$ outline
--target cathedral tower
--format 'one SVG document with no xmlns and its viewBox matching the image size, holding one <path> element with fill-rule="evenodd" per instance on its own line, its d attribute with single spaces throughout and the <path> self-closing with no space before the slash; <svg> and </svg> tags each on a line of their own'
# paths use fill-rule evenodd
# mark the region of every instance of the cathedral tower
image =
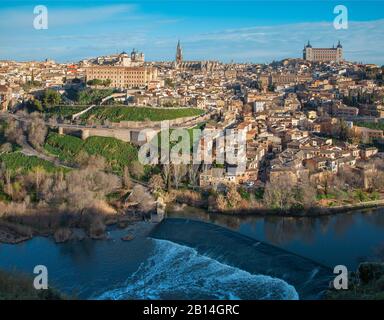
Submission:
<svg viewBox="0 0 384 320">
<path fill-rule="evenodd" d="M 180 43 L 180 41 L 178 41 L 176 52 L 176 65 L 177 65 L 181 64 L 182 60 L 182 49 Z"/>
</svg>

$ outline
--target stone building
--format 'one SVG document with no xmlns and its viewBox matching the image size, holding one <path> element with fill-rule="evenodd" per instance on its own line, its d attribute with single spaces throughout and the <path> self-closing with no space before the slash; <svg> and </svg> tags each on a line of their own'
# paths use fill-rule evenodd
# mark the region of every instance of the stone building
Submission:
<svg viewBox="0 0 384 320">
<path fill-rule="evenodd" d="M 340 40 L 336 48 L 335 47 L 329 48 L 313 48 L 309 41 L 308 40 L 308 45 L 304 46 L 303 53 L 303 59 L 312 62 L 328 62 L 332 61 L 339 62 L 343 61 L 343 48 L 340 42 Z"/>
<path fill-rule="evenodd" d="M 86 73 L 86 77 L 87 81 L 96 79 L 105 80 L 111 80 L 110 87 L 119 88 L 138 88 L 147 87 L 151 81 L 157 81 L 158 72 L 157 68 L 153 67 L 140 66 L 138 67 L 111 66 L 107 66 L 101 65 L 102 66 L 93 65 L 94 66 L 85 67 Z"/>
<path fill-rule="evenodd" d="M 182 48 L 179 40 L 177 45 L 176 52 L 176 58 L 174 63 L 174 67 L 179 70 L 183 71 L 194 72 L 210 72 L 214 71 L 218 68 L 219 64 L 219 62 L 215 61 L 184 61 L 183 59 L 183 55 Z"/>
</svg>

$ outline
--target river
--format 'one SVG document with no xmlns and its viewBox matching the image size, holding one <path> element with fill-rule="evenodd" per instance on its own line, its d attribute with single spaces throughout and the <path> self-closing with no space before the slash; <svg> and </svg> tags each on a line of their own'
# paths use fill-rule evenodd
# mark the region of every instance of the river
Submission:
<svg viewBox="0 0 384 320">
<path fill-rule="evenodd" d="M 269 243 L 292 252 L 314 260 L 331 267 L 342 264 L 346 266 L 351 270 L 355 270 L 360 262 L 370 260 L 384 260 L 384 208 L 360 210 L 347 213 L 317 217 L 260 217 L 250 216 L 240 217 L 226 216 L 215 214 L 209 214 L 205 211 L 185 206 L 182 210 L 171 212 L 168 216 L 195 219 L 223 226 L 255 239 Z"/>
<path fill-rule="evenodd" d="M 199 209 L 187 207 L 168 214 L 169 218 L 159 225 L 144 222 L 130 230 L 109 229 L 109 240 L 87 240 L 56 244 L 50 238 L 38 237 L 17 245 L 0 244 L 0 268 L 7 270 L 19 270 L 31 275 L 35 265 L 45 265 L 49 269 L 49 284 L 72 296 L 84 299 L 290 299 L 317 299 L 326 286 L 334 266 L 342 264 L 354 271 L 360 261 L 382 259 L 384 250 L 384 209 L 376 209 L 316 218 L 246 217 L 211 215 Z M 129 232 L 134 232 L 136 238 L 126 242 L 119 239 Z M 210 223 L 195 222 L 196 220 Z"/>
</svg>

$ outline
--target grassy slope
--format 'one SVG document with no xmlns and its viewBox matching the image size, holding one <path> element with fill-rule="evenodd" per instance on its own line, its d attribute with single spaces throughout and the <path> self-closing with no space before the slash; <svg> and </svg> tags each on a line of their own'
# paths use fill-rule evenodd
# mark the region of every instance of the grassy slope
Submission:
<svg viewBox="0 0 384 320">
<path fill-rule="evenodd" d="M 38 167 L 42 168 L 48 172 L 56 172 L 65 169 L 57 167 L 52 163 L 34 156 L 27 156 L 19 152 L 13 152 L 9 153 L 0 155 L 0 162 L 5 164 L 6 168 L 14 172 L 18 172 L 25 173 L 34 169 Z"/>
<path fill-rule="evenodd" d="M 67 135 L 59 135 L 56 133 L 50 133 L 45 144 L 45 148 L 48 152 L 57 156 L 62 160 L 66 161 L 73 162 L 82 150 L 83 151 L 91 155 L 99 155 L 104 157 L 112 167 L 113 170 L 117 172 L 121 172 L 125 166 L 129 165 L 133 160 L 137 159 L 137 149 L 130 144 L 114 138 L 106 137 L 100 137 L 96 136 L 90 137 L 84 141 L 79 138 Z"/>
<path fill-rule="evenodd" d="M 72 106 L 64 105 L 60 105 L 45 110 L 45 113 L 51 116 L 55 115 L 64 117 L 65 118 L 71 118 L 69 117 L 87 108 L 89 106 L 85 105 L 76 105 Z"/>
<path fill-rule="evenodd" d="M 143 121 L 147 120 L 154 121 L 170 120 L 179 118 L 184 117 L 197 116 L 202 114 L 204 112 L 202 110 L 193 108 L 186 108 L 164 109 L 159 108 L 137 107 L 116 106 L 112 107 L 96 107 L 80 117 L 83 121 L 89 119 L 101 121 L 104 120 L 108 120 L 112 122 L 127 121 Z"/>
<path fill-rule="evenodd" d="M 384 122 L 375 123 L 371 122 L 356 122 L 355 125 L 356 126 L 364 127 L 377 130 L 384 130 Z"/>
</svg>

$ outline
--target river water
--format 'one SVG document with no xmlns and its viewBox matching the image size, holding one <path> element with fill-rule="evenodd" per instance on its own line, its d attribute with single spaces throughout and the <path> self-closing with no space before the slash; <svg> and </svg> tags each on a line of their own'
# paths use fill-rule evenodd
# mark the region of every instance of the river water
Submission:
<svg viewBox="0 0 384 320">
<path fill-rule="evenodd" d="M 355 270 L 360 262 L 365 261 L 384 260 L 384 208 L 369 209 L 319 217 L 296 218 L 288 217 L 238 217 L 209 214 L 202 210 L 186 207 L 181 210 L 170 214 L 170 216 L 196 219 L 223 226 L 255 239 L 260 240 L 314 260 L 332 268 L 337 265 L 345 265 L 350 270 Z"/>
<path fill-rule="evenodd" d="M 210 215 L 201 210 L 187 207 L 180 211 L 168 213 L 170 218 L 158 226 L 144 222 L 135 229 L 135 240 L 124 242 L 120 238 L 133 230 L 109 230 L 109 240 L 87 240 L 56 244 L 50 238 L 38 237 L 17 245 L 0 244 L 0 269 L 17 270 L 32 275 L 34 265 L 46 265 L 49 273 L 49 283 L 68 294 L 83 299 L 308 299 L 319 298 L 328 283 L 333 267 L 340 264 L 346 265 L 350 270 L 355 269 L 360 261 L 382 259 L 384 250 L 384 210 L 379 209 L 319 218 L 279 218 L 275 217 L 261 218 L 252 217 L 244 218 Z"/>
</svg>

